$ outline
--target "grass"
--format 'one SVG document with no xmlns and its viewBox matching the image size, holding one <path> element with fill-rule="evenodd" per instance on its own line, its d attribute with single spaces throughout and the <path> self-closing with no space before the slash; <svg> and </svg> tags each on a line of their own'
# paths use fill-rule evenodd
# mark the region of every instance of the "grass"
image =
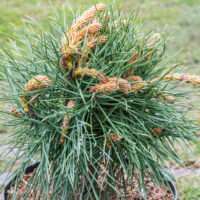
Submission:
<svg viewBox="0 0 200 200">
<path fill-rule="evenodd" d="M 200 56 L 199 58 L 200 50 L 200 42 L 199 38 L 200 24 L 199 17 L 200 19 L 200 15 L 199 8 L 200 10 L 200 5 L 198 0 L 155 0 L 151 1 L 142 1 L 145 2 L 141 4 L 141 11 L 142 11 L 141 15 L 143 20 L 150 24 L 154 24 L 160 29 L 166 26 L 165 30 L 167 35 L 172 38 L 168 46 L 168 54 L 173 57 L 181 49 L 182 49 L 180 53 L 176 56 L 175 60 L 183 65 L 192 66 L 196 67 L 200 66 Z"/>
<path fill-rule="evenodd" d="M 140 16 L 146 27 L 153 25 L 157 30 L 164 30 L 167 36 L 171 38 L 167 48 L 167 52 L 170 57 L 176 56 L 173 61 L 180 63 L 180 67 L 186 66 L 187 67 L 191 67 L 192 72 L 200 73 L 199 66 L 200 68 L 200 19 L 200 5 L 199 0 L 139 0 L 116 0 L 114 4 L 119 4 L 123 9 L 127 13 L 139 7 L 140 7 Z M 0 45 L 3 45 L 7 40 L 7 36 L 1 33 L 12 34 L 12 24 L 19 26 L 22 26 L 22 21 L 26 15 L 33 17 L 37 19 L 40 16 L 46 16 L 51 15 L 52 11 L 51 6 L 48 0 L 31 0 L 27 1 L 21 0 L 1 0 L 0 3 Z M 200 199 L 200 177 L 195 176 L 193 177 L 184 177 L 178 179 L 177 187 L 179 192 L 179 199 L 183 200 Z M 84 9 L 91 5 L 91 4 L 100 1 L 86 0 L 76 0 L 75 3 L 71 0 L 67 5 L 71 4 L 74 7 Z M 197 146 L 191 158 L 196 159 L 200 156 L 200 147 Z M 54 0 L 52 5 L 59 6 L 66 5 L 66 2 L 62 0 Z M 184 160 L 190 159 L 189 156 L 183 156 Z M 104 0 L 100 2 L 112 2 Z M 199 114 L 194 117 L 199 118 Z M 5 130 L 0 127 L 0 131 Z"/>
<path fill-rule="evenodd" d="M 200 13 L 199 11 L 200 7 L 199 0 L 151 0 L 153 1 L 145 0 L 116 0 L 115 4 L 121 6 L 125 12 L 129 12 L 136 8 L 140 7 L 140 14 L 141 20 L 148 24 L 145 26 L 150 26 L 154 25 L 157 29 L 161 30 L 165 29 L 167 35 L 172 38 L 169 43 L 167 51 L 172 58 L 178 53 L 174 60 L 182 65 L 190 66 L 197 71 L 197 69 L 200 65 L 200 38 L 199 34 L 200 30 Z M 12 34 L 12 28 L 11 24 L 19 26 L 22 24 L 22 20 L 27 15 L 31 16 L 35 18 L 45 15 L 46 16 L 52 13 L 51 5 L 48 0 L 31 0 L 27 1 L 21 0 L 1 0 L 0 5 L 0 17 L 1 21 L 0 26 L 0 32 Z M 74 1 L 70 0 L 69 1 L 68 5 L 78 8 L 84 9 L 93 3 L 100 1 L 94 0 L 78 0 Z M 66 2 L 61 0 L 54 0 L 52 4 L 55 6 L 59 6 L 66 5 Z M 0 33 L 0 37 L 2 41 L 6 41 L 6 36 L 4 36 Z M 103 0 L 103 2 L 107 2 L 111 2 Z"/>
<path fill-rule="evenodd" d="M 177 188 L 179 195 L 179 199 L 182 200 L 199 200 L 200 198 L 200 188 L 199 190 L 200 182 L 200 177 L 198 176 L 193 176 L 195 177 L 188 176 L 190 177 L 185 177 L 179 178 L 177 184 Z"/>
</svg>

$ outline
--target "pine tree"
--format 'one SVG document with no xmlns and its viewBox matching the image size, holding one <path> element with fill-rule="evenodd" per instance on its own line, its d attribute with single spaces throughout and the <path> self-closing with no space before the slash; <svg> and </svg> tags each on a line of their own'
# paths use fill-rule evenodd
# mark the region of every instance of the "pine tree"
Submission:
<svg viewBox="0 0 200 200">
<path fill-rule="evenodd" d="M 171 72 L 177 67 L 169 63 L 164 55 L 167 41 L 161 34 L 155 33 L 151 30 L 145 32 L 135 13 L 126 18 L 120 15 L 115 15 L 112 9 L 100 3 L 95 5 L 78 17 L 69 12 L 58 12 L 55 18 L 49 18 L 38 21 L 31 19 L 25 21 L 23 29 L 15 28 L 15 36 L 1 51 L 0 64 L 4 70 L 4 78 L 10 86 L 4 87 L 3 100 L 10 103 L 10 110 L 5 109 L 1 111 L 9 120 L 8 125 L 14 127 L 11 133 L 7 136 L 9 144 L 15 155 L 13 159 L 9 161 L 5 170 L 12 170 L 16 163 L 20 161 L 20 166 L 16 171 L 15 185 L 19 184 L 28 165 L 33 162 L 41 161 L 29 182 L 25 191 L 19 199 L 37 198 L 44 199 L 107 199 L 113 192 L 122 198 L 126 193 L 127 183 L 132 183 L 133 178 L 138 179 L 139 185 L 136 189 L 145 197 L 146 188 L 143 180 L 147 174 L 157 185 L 168 186 L 166 181 L 171 174 L 162 167 L 170 158 L 180 163 L 174 144 L 182 141 L 187 144 L 195 140 L 198 125 L 187 117 L 187 111 L 183 107 L 182 100 L 186 97 L 186 92 L 177 92 L 180 85 L 186 82 L 200 85 L 200 77 L 183 73 L 179 74 Z M 11 199 L 17 199 L 17 188 L 16 186 Z M 117 185 L 123 185 L 124 192 L 117 191 Z M 0 156 L 6 159 L 6 152 Z M 53 186 L 53 193 L 49 193 Z"/>
</svg>

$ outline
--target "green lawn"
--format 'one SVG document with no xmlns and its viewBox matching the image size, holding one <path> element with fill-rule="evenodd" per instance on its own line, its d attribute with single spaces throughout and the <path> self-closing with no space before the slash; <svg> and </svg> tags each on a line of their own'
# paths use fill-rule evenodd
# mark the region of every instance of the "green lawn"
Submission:
<svg viewBox="0 0 200 200">
<path fill-rule="evenodd" d="M 189 176 L 181 178 L 178 179 L 177 186 L 178 191 L 179 195 L 179 200 L 199 200 L 200 198 L 200 188 L 199 190 L 200 182 L 200 178 L 197 174 L 196 176 Z"/>
<path fill-rule="evenodd" d="M 200 70 L 198 69 L 200 66 L 200 0 L 115 0 L 116 7 L 118 5 L 127 13 L 135 9 L 140 8 L 139 16 L 144 23 L 146 28 L 153 26 L 160 31 L 164 30 L 167 36 L 171 38 L 167 48 L 168 55 L 172 57 L 176 56 L 173 61 L 180 63 L 180 67 L 184 66 L 188 67 L 192 67 L 191 71 L 200 74 Z M 22 21 L 26 15 L 36 18 L 49 15 L 53 12 L 50 5 L 49 0 L 0 0 L 0 45 L 2 45 L 6 42 L 7 38 L 2 32 L 13 35 L 13 29 L 11 24 L 22 26 Z M 180 195 L 179 200 L 193 200 L 200 199 L 200 177 L 179 178 L 178 182 L 178 188 Z M 52 0 L 54 7 L 66 5 L 78 8 L 84 9 L 90 6 L 91 4 L 99 1 L 87 0 L 69 0 L 70 3 L 63 3 L 67 1 L 59 0 Z M 200 148 L 197 148 L 193 156 L 194 159 L 200 157 Z M 108 4 L 112 1 L 102 1 Z"/>
<path fill-rule="evenodd" d="M 174 60 L 184 65 L 194 67 L 196 72 L 198 67 L 200 67 L 200 38 L 199 34 L 200 30 L 200 5 L 199 0 L 137 0 L 116 0 L 115 4 L 120 6 L 125 12 L 129 12 L 140 7 L 140 14 L 141 20 L 145 22 L 147 27 L 152 25 L 159 30 L 165 30 L 166 34 L 171 38 L 167 50 L 170 56 L 174 56 L 181 50 Z M 22 24 L 22 20 L 27 15 L 37 18 L 37 17 L 46 15 L 50 15 L 52 11 L 51 6 L 48 0 L 0 0 L 0 32 L 8 33 L 12 34 L 12 24 L 20 26 Z M 83 9 L 98 1 L 90 0 L 83 0 L 69 1 L 67 5 L 66 1 L 60 0 L 53 0 L 52 3 L 55 7 L 56 6 L 68 5 L 68 7 L 74 7 Z M 5 36 L 0 35 L 2 40 L 5 40 Z M 110 2 L 106 4 L 108 4 L 112 1 L 102 1 L 105 2 Z"/>
<path fill-rule="evenodd" d="M 181 177 L 177 179 L 177 184 L 176 184 L 179 195 L 179 200 L 199 200 L 200 198 L 200 157 L 200 142 L 194 149 L 194 150 L 191 155 L 191 153 L 190 152 L 183 154 L 182 155 L 182 159 L 186 162 L 190 162 L 192 163 L 188 166 L 196 170 L 199 170 L 199 173 L 192 172 L 186 176 Z"/>
</svg>

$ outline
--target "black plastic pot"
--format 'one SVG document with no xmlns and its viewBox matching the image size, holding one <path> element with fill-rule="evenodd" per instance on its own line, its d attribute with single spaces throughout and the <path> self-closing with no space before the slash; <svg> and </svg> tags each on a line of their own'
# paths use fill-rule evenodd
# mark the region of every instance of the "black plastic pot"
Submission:
<svg viewBox="0 0 200 200">
<path fill-rule="evenodd" d="M 7 198 L 7 192 L 10 188 L 12 181 L 12 177 L 9 181 L 8 179 L 8 182 L 4 189 L 2 193 L 2 200 L 6 200 Z M 40 162 L 38 162 L 36 163 L 31 165 L 27 167 L 26 171 L 25 169 L 25 174 L 27 174 L 33 172 L 35 168 L 37 168 L 39 166 Z"/>
<path fill-rule="evenodd" d="M 6 199 L 7 195 L 7 192 L 10 188 L 12 181 L 12 179 L 8 181 L 8 183 L 4 189 L 2 193 L 2 200 L 6 200 L 7 198 Z M 172 191 L 174 195 L 174 200 L 177 200 L 178 198 L 178 193 L 175 186 L 173 182 L 169 180 L 168 183 L 171 188 Z M 33 172 L 34 169 L 37 168 L 40 162 L 38 162 L 34 164 L 29 166 L 26 170 L 25 173 L 26 174 Z"/>
<path fill-rule="evenodd" d="M 174 196 L 174 200 L 178 200 L 178 193 L 174 184 L 172 181 L 168 181 L 169 186 L 170 186 Z"/>
</svg>

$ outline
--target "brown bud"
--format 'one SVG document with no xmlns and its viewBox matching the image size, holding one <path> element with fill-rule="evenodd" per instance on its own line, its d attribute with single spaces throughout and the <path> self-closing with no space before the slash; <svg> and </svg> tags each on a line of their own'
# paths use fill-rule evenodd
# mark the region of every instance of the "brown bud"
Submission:
<svg viewBox="0 0 200 200">
<path fill-rule="evenodd" d="M 24 89 L 25 92 L 28 92 L 40 89 L 46 88 L 51 84 L 51 80 L 46 76 L 40 75 L 38 75 L 33 78 L 29 80 Z"/>
<path fill-rule="evenodd" d="M 121 141 L 123 138 L 123 136 L 117 134 L 113 134 L 108 137 L 107 135 L 106 140 L 106 145 L 107 147 L 111 147 L 111 143 L 109 139 L 110 136 L 110 138 L 114 143 L 117 142 Z"/>
<path fill-rule="evenodd" d="M 19 112 L 18 112 L 16 107 L 12 107 L 11 112 L 13 115 L 19 117 L 23 117 L 25 115 L 21 113 Z"/>
<path fill-rule="evenodd" d="M 151 132 L 151 135 L 154 136 L 159 134 L 164 131 L 162 130 L 164 129 L 158 128 L 154 128 L 153 132 Z"/>
</svg>

